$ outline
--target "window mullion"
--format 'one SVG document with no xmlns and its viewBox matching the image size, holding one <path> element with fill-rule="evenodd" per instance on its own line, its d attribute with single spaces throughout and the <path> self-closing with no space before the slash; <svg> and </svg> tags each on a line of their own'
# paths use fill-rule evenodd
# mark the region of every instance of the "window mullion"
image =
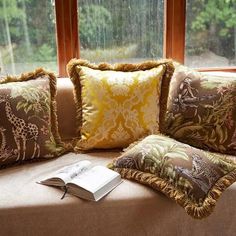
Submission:
<svg viewBox="0 0 236 236">
<path fill-rule="evenodd" d="M 78 32 L 77 9 L 77 0 L 55 0 L 55 13 L 56 17 L 57 45 L 57 54 L 59 70 L 59 77 L 63 77 L 67 76 L 66 65 L 70 59 L 75 57 L 79 58 L 79 47 Z"/>
<path fill-rule="evenodd" d="M 185 50 L 185 28 L 186 4 L 186 0 L 165 0 L 165 19 L 164 46 L 164 56 L 168 58 L 172 58 L 177 61 L 181 63 L 184 63 Z"/>
</svg>

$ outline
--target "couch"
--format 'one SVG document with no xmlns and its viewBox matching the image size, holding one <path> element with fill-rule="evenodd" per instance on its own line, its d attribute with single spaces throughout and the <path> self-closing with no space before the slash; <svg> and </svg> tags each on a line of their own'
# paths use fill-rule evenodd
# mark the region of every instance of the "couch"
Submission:
<svg viewBox="0 0 236 236">
<path fill-rule="evenodd" d="M 213 213 L 208 218 L 201 220 L 196 220 L 187 215 L 184 210 L 174 202 L 167 198 L 162 194 L 140 184 L 126 180 L 109 194 L 99 202 L 94 202 L 86 201 L 70 195 L 68 195 L 61 201 L 62 191 L 56 188 L 39 185 L 36 182 L 43 179 L 52 172 L 66 165 L 71 164 L 84 159 L 90 160 L 95 164 L 106 165 L 115 157 L 119 155 L 121 150 L 110 150 L 106 151 L 91 152 L 84 154 L 67 153 L 61 157 L 47 161 L 41 162 L 36 162 L 9 168 L 0 171 L 0 220 L 1 224 L 0 231 L 0 235 L 6 236 L 15 235 L 89 235 L 179 235 L 235 235 L 236 229 L 236 182 L 232 185 L 224 192 L 217 205 Z M 73 86 L 68 78 L 63 78 L 58 80 L 58 94 L 57 98 L 58 106 L 58 114 L 59 128 L 62 138 L 66 140 L 75 137 L 75 109 L 72 90 Z"/>
</svg>

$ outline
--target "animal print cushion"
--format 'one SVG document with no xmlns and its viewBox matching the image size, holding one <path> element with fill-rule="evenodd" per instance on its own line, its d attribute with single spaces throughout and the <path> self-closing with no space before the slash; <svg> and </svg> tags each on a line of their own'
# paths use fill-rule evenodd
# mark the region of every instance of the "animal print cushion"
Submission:
<svg viewBox="0 0 236 236">
<path fill-rule="evenodd" d="M 232 75 L 226 76 L 225 74 L 221 75 L 212 75 L 208 73 L 201 73 L 187 68 L 183 66 L 176 67 L 176 69 L 170 84 L 169 98 L 168 98 L 166 119 L 165 126 L 165 133 L 170 136 L 178 140 L 203 149 L 229 154 L 236 155 L 236 76 L 231 73 L 226 73 Z"/>
<path fill-rule="evenodd" d="M 15 77 L 7 77 L 1 80 L 0 81 L 0 154 L 0 167 L 4 167 L 9 164 L 18 163 L 26 160 L 39 159 L 46 159 L 58 156 L 64 151 L 57 129 L 57 122 L 55 110 L 56 79 L 54 75 L 46 72 L 41 69 L 37 69 L 34 73 L 30 73 L 23 75 L 19 78 Z"/>
<path fill-rule="evenodd" d="M 114 160 L 109 167 L 120 173 L 122 177 L 140 182 L 162 192 L 169 197 L 174 200 L 183 207 L 189 215 L 195 218 L 202 218 L 208 216 L 216 205 L 216 201 L 224 190 L 236 180 L 236 161 L 230 156 L 212 153 L 198 149 L 161 135 L 150 135 L 138 143 L 130 146 L 121 156 Z"/>
</svg>

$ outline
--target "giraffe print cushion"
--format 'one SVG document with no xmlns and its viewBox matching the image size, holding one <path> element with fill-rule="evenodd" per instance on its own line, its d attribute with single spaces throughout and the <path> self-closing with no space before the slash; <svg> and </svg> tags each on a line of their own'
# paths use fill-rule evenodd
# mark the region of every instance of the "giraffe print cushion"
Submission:
<svg viewBox="0 0 236 236">
<path fill-rule="evenodd" d="M 170 89 L 165 122 L 165 133 L 170 136 L 182 142 L 207 150 L 219 152 L 226 154 L 236 155 L 236 80 L 236 76 L 232 73 L 228 73 L 229 75 L 202 73 L 189 69 L 183 66 L 176 67 L 176 69 L 170 84 Z"/>
<path fill-rule="evenodd" d="M 204 151 L 179 142 L 163 135 L 150 135 L 141 141 L 128 147 L 124 153 L 110 164 L 109 167 L 120 173 L 122 177 L 136 181 L 149 186 L 157 190 L 162 192 L 182 206 L 190 216 L 200 219 L 207 216 L 212 212 L 217 200 L 222 192 L 231 184 L 236 181 L 236 161 L 233 157 Z"/>
<path fill-rule="evenodd" d="M 23 75 L 19 78 L 13 77 L 8 77 L 0 81 L 0 163 L 0 167 L 4 167 L 9 164 L 18 163 L 28 160 L 37 159 L 48 159 L 60 155 L 64 150 L 57 131 L 55 108 L 55 76 L 40 69 L 31 74 Z"/>
</svg>

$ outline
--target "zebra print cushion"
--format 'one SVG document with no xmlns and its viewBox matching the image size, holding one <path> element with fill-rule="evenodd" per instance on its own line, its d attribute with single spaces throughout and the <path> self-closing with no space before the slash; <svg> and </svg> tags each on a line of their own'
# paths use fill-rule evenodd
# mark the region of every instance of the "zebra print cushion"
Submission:
<svg viewBox="0 0 236 236">
<path fill-rule="evenodd" d="M 229 154 L 236 155 L 236 80 L 236 76 L 231 73 L 216 74 L 202 73 L 189 69 L 183 66 L 178 66 L 175 71 L 170 84 L 170 89 L 167 107 L 167 112 L 165 122 L 165 133 L 170 136 L 180 141 L 206 150 Z"/>
<path fill-rule="evenodd" d="M 29 160 L 36 159 L 38 160 L 51 158 L 60 155 L 64 150 L 57 129 L 57 122 L 55 110 L 56 79 L 53 74 L 46 72 L 41 69 L 39 69 L 34 72 L 23 75 L 20 77 L 7 77 L 0 81 L 0 154 L 0 168 L 10 164 L 19 163 Z"/>
<path fill-rule="evenodd" d="M 118 158 L 114 160 L 110 167 L 121 174 L 125 178 L 137 181 L 150 186 L 153 188 L 162 192 L 182 206 L 188 214 L 195 218 L 202 218 L 208 216 L 212 211 L 216 203 L 217 199 L 225 188 L 236 181 L 236 161 L 233 157 L 204 151 L 179 142 L 163 135 L 150 135 L 138 143 L 132 145 Z"/>
</svg>

